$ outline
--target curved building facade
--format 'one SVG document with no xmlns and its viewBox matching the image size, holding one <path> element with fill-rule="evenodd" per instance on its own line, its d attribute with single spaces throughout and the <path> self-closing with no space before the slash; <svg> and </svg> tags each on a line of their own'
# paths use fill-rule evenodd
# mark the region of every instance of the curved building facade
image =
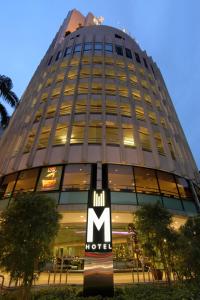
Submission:
<svg viewBox="0 0 200 300">
<path fill-rule="evenodd" d="M 34 74 L 0 142 L 0 160 L 1 192 L 0 209 L 6 207 L 17 192 L 39 191 L 50 194 L 58 204 L 58 209 L 62 214 L 61 227 L 55 243 L 55 252 L 57 256 L 76 257 L 84 257 L 86 211 L 88 193 L 92 188 L 101 189 L 109 189 L 111 193 L 113 237 L 113 251 L 116 268 L 124 268 L 118 262 L 120 258 L 125 259 L 131 256 L 130 238 L 127 231 L 128 224 L 133 222 L 133 213 L 140 205 L 158 201 L 173 212 L 175 228 L 184 223 L 187 216 L 199 212 L 199 174 L 162 76 L 156 64 L 129 35 L 113 27 L 97 25 L 98 21 L 90 14 L 85 18 L 78 12 L 74 10 L 67 17 Z M 82 268 L 81 263 L 77 268 Z"/>
</svg>

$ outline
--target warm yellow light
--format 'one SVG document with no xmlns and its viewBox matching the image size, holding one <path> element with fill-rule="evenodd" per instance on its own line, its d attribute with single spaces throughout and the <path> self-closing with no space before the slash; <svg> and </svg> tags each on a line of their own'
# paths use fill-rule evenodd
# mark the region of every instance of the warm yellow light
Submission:
<svg viewBox="0 0 200 300">
<path fill-rule="evenodd" d="M 135 146 L 135 144 L 134 140 L 126 139 L 124 139 L 124 145 L 133 146 Z"/>
</svg>

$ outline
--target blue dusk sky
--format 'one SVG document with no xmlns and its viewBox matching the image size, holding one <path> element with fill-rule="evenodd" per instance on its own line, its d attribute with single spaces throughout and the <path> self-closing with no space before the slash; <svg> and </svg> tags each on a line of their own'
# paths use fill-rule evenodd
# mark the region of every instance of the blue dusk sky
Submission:
<svg viewBox="0 0 200 300">
<path fill-rule="evenodd" d="M 103 16 L 105 19 L 104 24 L 123 29 L 124 28 L 134 37 L 141 47 L 146 50 L 149 56 L 152 56 L 162 73 L 188 141 L 198 166 L 200 169 L 200 94 L 199 90 L 200 84 L 200 0 L 128 0 L 124 1 L 114 0 L 30 0 L 6 1 L 0 0 L 0 26 L 1 30 L 0 63 L 0 73 L 9 76 L 13 80 L 15 93 L 20 97 L 24 91 L 35 70 L 67 14 L 69 10 L 76 8 L 85 15 L 90 11 L 96 16 Z M 9 113 L 13 112 L 9 109 Z"/>
</svg>

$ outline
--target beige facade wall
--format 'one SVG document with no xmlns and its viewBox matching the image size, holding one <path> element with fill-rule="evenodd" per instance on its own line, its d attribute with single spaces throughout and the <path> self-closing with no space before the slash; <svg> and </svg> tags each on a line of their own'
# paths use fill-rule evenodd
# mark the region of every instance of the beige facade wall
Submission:
<svg viewBox="0 0 200 300">
<path fill-rule="evenodd" d="M 161 74 L 157 66 L 149 56 L 143 51 L 131 37 L 119 30 L 108 26 L 88 26 L 77 30 L 65 37 L 66 23 L 65 21 L 34 75 L 22 98 L 21 102 L 0 142 L 0 174 L 4 175 L 16 171 L 37 166 L 76 162 L 95 162 L 125 164 L 154 168 L 177 174 L 184 177 L 198 181 L 198 171 Z M 76 45 L 81 45 L 80 51 L 65 56 L 66 48 L 72 47 L 74 51 Z M 123 56 L 116 54 L 116 45 L 123 47 Z M 125 48 L 132 50 L 132 58 L 127 58 Z M 84 51 L 85 43 L 91 43 L 92 50 Z M 101 43 L 103 50 L 95 50 L 96 43 Z M 113 51 L 106 51 L 105 48 L 108 44 L 112 45 Z M 141 63 L 136 61 L 135 52 L 139 55 Z M 61 56 L 56 60 L 59 50 Z M 144 63 L 144 57 L 147 63 L 148 69 Z M 48 64 L 53 55 L 52 62 Z"/>
</svg>

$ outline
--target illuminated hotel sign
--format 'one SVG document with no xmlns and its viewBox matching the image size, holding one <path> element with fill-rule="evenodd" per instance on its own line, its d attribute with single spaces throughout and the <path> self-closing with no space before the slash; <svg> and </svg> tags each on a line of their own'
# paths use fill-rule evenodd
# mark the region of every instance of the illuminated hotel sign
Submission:
<svg viewBox="0 0 200 300">
<path fill-rule="evenodd" d="M 103 252 L 112 251 L 111 240 L 111 218 L 110 207 L 106 207 L 105 191 L 98 192 L 94 191 L 93 192 L 92 207 L 88 207 L 87 233 L 85 249 L 85 251 L 95 252 L 98 251 Z"/>
<path fill-rule="evenodd" d="M 113 267 L 112 244 L 111 212 L 110 194 L 109 191 L 98 190 L 96 191 L 90 191 L 89 194 L 87 216 L 87 227 L 86 234 L 85 253 L 84 276 L 84 292 L 85 296 L 95 295 L 99 294 L 107 296 L 113 296 Z"/>
</svg>

